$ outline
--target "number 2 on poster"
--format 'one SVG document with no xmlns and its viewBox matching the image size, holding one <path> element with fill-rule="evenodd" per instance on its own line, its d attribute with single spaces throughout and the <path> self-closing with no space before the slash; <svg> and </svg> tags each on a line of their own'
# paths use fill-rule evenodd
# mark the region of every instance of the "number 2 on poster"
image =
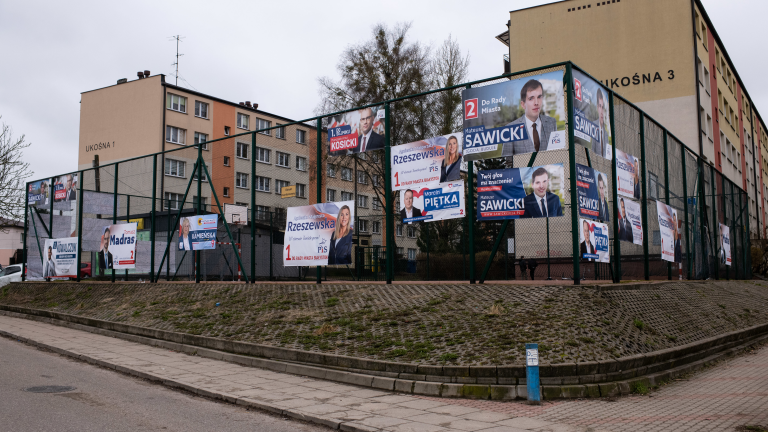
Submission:
<svg viewBox="0 0 768 432">
<path fill-rule="evenodd" d="M 477 108 L 478 98 L 470 99 L 465 101 L 465 119 L 471 119 L 478 118 L 478 113 Z"/>
</svg>

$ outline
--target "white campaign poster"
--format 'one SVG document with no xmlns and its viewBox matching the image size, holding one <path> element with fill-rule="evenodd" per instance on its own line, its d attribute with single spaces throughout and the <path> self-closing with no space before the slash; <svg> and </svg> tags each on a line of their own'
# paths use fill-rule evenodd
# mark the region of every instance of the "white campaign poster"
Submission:
<svg viewBox="0 0 768 432">
<path fill-rule="evenodd" d="M 352 264 L 352 258 L 354 223 L 354 201 L 343 201 L 288 208 L 287 213 L 283 258 L 284 266 L 302 266 Z"/>
<path fill-rule="evenodd" d="M 619 240 L 633 243 L 637 245 L 643 245 L 642 216 L 642 209 L 641 204 L 627 198 L 620 198 L 618 211 L 619 223 L 619 227 L 618 234 Z"/>
<path fill-rule="evenodd" d="M 400 215 L 402 223 L 409 223 L 424 221 L 435 221 L 465 217 L 464 182 L 461 180 L 456 182 L 442 183 L 430 188 L 410 189 L 400 192 Z"/>
<path fill-rule="evenodd" d="M 458 132 L 392 147 L 391 152 L 392 182 L 392 190 L 418 189 L 435 185 L 439 183 L 461 180 L 460 173 L 463 159 L 461 151 L 462 133 Z"/>
<path fill-rule="evenodd" d="M 720 264 L 730 266 L 732 265 L 731 253 L 730 236 L 730 229 L 728 226 L 721 223 L 719 226 L 719 251 L 718 255 Z"/>
<path fill-rule="evenodd" d="M 679 236 L 677 213 L 675 209 L 659 201 L 656 201 L 657 205 L 658 220 L 661 239 L 661 259 L 671 262 L 681 262 L 681 255 L 680 234 Z"/>
<path fill-rule="evenodd" d="M 618 194 L 627 197 L 639 200 L 641 197 L 641 192 L 639 182 L 640 164 L 637 158 L 616 148 L 616 165 Z"/>
<path fill-rule="evenodd" d="M 580 255 L 583 260 L 610 263 L 609 242 L 609 233 L 607 224 L 588 219 L 581 218 L 580 221 Z"/>
<path fill-rule="evenodd" d="M 72 236 L 72 238 L 50 239 L 45 239 L 45 248 L 43 252 L 43 278 L 77 278 L 78 259 L 77 238 Z"/>
<path fill-rule="evenodd" d="M 102 271 L 113 269 L 134 269 L 136 261 L 135 253 L 136 243 L 137 223 L 121 224 L 109 225 L 103 228 L 99 241 L 99 249 L 97 253 L 97 261 L 99 269 Z"/>
</svg>

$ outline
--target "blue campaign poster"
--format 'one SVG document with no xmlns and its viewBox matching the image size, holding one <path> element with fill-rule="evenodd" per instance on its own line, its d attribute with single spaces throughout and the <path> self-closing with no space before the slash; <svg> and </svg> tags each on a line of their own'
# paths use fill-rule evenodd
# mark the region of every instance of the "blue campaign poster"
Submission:
<svg viewBox="0 0 768 432">
<path fill-rule="evenodd" d="M 563 216 L 563 197 L 564 169 L 563 164 L 554 164 L 545 166 L 478 171 L 478 220 L 496 220 L 526 218 L 538 218 Z"/>
<path fill-rule="evenodd" d="M 607 197 L 608 187 L 608 178 L 605 174 L 587 166 L 576 164 L 577 174 L 577 186 L 579 210 L 579 215 L 583 217 L 587 217 L 603 221 L 610 221 L 610 215 Z"/>
</svg>

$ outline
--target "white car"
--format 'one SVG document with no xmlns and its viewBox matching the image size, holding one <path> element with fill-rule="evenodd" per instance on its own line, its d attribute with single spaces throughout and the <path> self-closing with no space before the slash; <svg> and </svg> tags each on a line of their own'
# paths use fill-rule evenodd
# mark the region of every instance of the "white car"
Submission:
<svg viewBox="0 0 768 432">
<path fill-rule="evenodd" d="M 13 265 L 9 265 L 0 270 L 0 287 L 4 286 L 12 282 L 22 282 L 22 264 L 15 264 Z"/>
</svg>

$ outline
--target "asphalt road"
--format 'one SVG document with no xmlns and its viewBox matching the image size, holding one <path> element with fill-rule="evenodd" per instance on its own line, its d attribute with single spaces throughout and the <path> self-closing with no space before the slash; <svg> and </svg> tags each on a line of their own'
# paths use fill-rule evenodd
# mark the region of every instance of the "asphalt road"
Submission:
<svg viewBox="0 0 768 432">
<path fill-rule="evenodd" d="M 327 428 L 223 403 L 216 402 L 77 361 L 15 341 L 0 336 L 0 426 L 3 431 L 76 431 L 80 432 L 99 431 L 271 431 L 329 431 Z M 24 390 L 32 386 L 75 386 L 73 391 L 62 393 L 33 393 Z"/>
</svg>

